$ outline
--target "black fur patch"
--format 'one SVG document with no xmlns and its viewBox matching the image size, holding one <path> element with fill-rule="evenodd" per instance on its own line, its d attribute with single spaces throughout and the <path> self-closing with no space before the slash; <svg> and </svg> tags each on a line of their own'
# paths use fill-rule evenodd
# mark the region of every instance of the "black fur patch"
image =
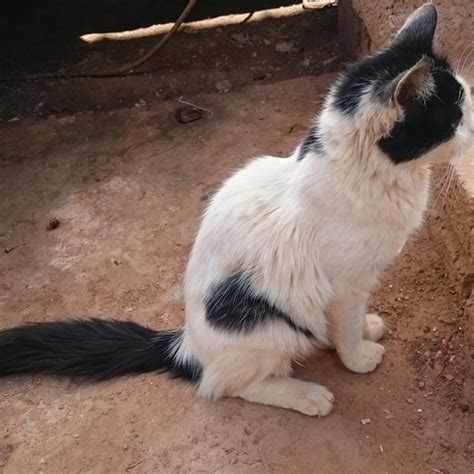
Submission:
<svg viewBox="0 0 474 474">
<path fill-rule="evenodd" d="M 368 85 L 374 85 L 376 90 L 378 86 L 383 87 L 388 84 L 403 72 L 411 68 L 425 55 L 433 59 L 435 68 L 444 69 L 450 69 L 446 60 L 434 54 L 432 45 L 437 22 L 437 13 L 434 5 L 425 5 L 418 13 L 416 18 L 398 34 L 389 48 L 356 64 L 352 69 L 342 76 L 337 85 L 335 93 L 334 105 L 342 112 L 348 114 L 354 114 L 360 102 L 362 94 Z"/>
<path fill-rule="evenodd" d="M 434 53 L 432 45 L 437 21 L 437 14 L 434 5 L 428 4 L 420 8 L 406 27 L 401 30 L 389 48 L 360 62 L 340 79 L 336 87 L 334 97 L 334 106 L 343 113 L 352 115 L 356 112 L 363 94 L 369 85 L 376 100 L 387 102 L 391 97 L 391 93 L 387 95 L 392 83 L 426 56 L 432 59 L 433 65 L 431 72 L 435 85 L 435 92 L 427 99 L 414 96 L 405 107 L 405 114 L 403 122 L 397 123 L 387 136 L 379 140 L 378 145 L 389 157 L 396 164 L 416 159 L 437 146 L 453 137 L 462 115 L 463 88 L 456 80 L 447 61 Z"/>
<path fill-rule="evenodd" d="M 309 130 L 307 135 L 303 141 L 297 158 L 298 161 L 302 160 L 309 152 L 323 153 L 323 145 L 322 138 L 320 133 L 319 124 L 315 123 Z"/>
<path fill-rule="evenodd" d="M 206 319 L 213 327 L 233 332 L 242 332 L 247 333 L 258 327 L 277 320 L 283 321 L 295 331 L 301 333 L 310 338 L 314 338 L 313 334 L 307 329 L 296 324 L 290 316 L 270 302 L 263 296 L 255 293 L 249 280 L 243 273 L 237 273 L 214 285 L 206 301 Z"/>
<path fill-rule="evenodd" d="M 183 333 L 182 329 L 167 331 L 155 331 L 132 322 L 111 320 L 89 319 L 58 322 L 35 323 L 17 327 L 0 332 L 0 376 L 29 372 L 34 373 L 40 372 L 71 375 L 87 375 L 102 379 L 133 373 L 143 373 L 157 370 L 162 371 L 170 370 L 173 374 L 194 382 L 198 382 L 202 370 L 198 363 L 177 364 L 171 354 L 180 343 Z"/>
<path fill-rule="evenodd" d="M 379 140 L 378 145 L 390 158 L 395 164 L 415 159 L 453 137 L 462 115 L 461 105 L 465 91 L 448 70 L 434 70 L 433 75 L 436 86 L 436 92 L 425 101 L 419 98 L 415 100 L 406 107 L 404 120 L 396 124 L 389 135 Z"/>
<path fill-rule="evenodd" d="M 373 85 L 375 94 L 378 88 L 382 89 L 389 84 L 402 73 L 409 70 L 412 67 L 425 55 L 431 58 L 434 63 L 434 67 L 440 69 L 449 69 L 449 65 L 444 59 L 433 54 L 432 51 L 418 52 L 412 48 L 407 49 L 400 47 L 392 47 L 392 48 L 377 54 L 364 60 L 355 66 L 340 79 L 336 87 L 334 105 L 342 112 L 348 114 L 354 114 L 359 104 L 363 92 L 369 85 Z"/>
</svg>

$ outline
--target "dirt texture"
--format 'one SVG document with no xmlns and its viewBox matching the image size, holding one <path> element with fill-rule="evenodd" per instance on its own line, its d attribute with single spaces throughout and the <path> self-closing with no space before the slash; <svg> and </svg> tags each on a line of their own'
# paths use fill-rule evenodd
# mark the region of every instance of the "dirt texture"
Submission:
<svg viewBox="0 0 474 474">
<path fill-rule="evenodd" d="M 305 77 L 341 69 L 344 56 L 337 40 L 336 9 L 257 20 L 242 19 L 239 24 L 185 29 L 139 75 L 106 79 L 49 79 L 2 81 L 0 90 L 0 329 L 26 322 L 89 316 L 133 320 L 159 330 L 183 324 L 182 278 L 190 248 L 206 203 L 221 181 L 258 153 L 287 157 L 304 134 L 335 76 Z M 0 473 L 239 473 L 243 472 L 310 473 L 471 473 L 474 456 L 472 355 L 468 345 L 473 332 L 462 284 L 445 264 L 445 240 L 433 238 L 443 232 L 442 216 L 434 212 L 423 231 L 409 243 L 398 261 L 387 273 L 372 300 L 371 307 L 387 321 L 386 354 L 382 367 L 370 375 L 357 375 L 346 370 L 332 351 L 322 351 L 296 370 L 298 376 L 327 385 L 336 395 L 336 407 L 328 418 L 314 419 L 289 411 L 233 400 L 210 402 L 198 400 L 189 384 L 163 375 L 151 374 L 96 383 L 80 378 L 36 376 L 11 377 L 0 380 Z M 0 45 L 0 80 L 67 70 L 86 72 L 97 67 L 113 67 L 134 59 L 156 43 L 157 37 L 121 42 L 103 42 L 91 45 L 56 39 L 52 36 L 36 43 L 19 35 L 14 43 Z M 200 119 L 183 124 L 176 121 L 179 97 L 205 108 Z M 457 207 L 459 218 L 466 222 L 463 208 Z"/>
<path fill-rule="evenodd" d="M 334 353 L 326 350 L 295 370 L 300 377 L 325 384 L 336 394 L 336 409 L 325 419 L 315 419 L 288 411 L 232 399 L 215 402 L 200 401 L 187 383 L 154 373 L 97 383 L 78 378 L 39 376 L 10 377 L 0 381 L 0 470 L 6 474 L 29 472 L 56 473 L 178 472 L 187 473 L 293 472 L 350 473 L 470 473 L 474 459 L 472 390 L 467 390 L 472 361 L 465 347 L 468 330 L 461 304 L 463 291 L 450 277 L 439 256 L 441 251 L 425 227 L 406 247 L 396 264 L 386 274 L 370 305 L 387 321 L 386 356 L 380 368 L 370 375 L 353 374 L 344 368 Z M 327 75 L 245 87 L 227 94 L 202 93 L 191 96 L 192 102 L 213 111 L 213 116 L 181 125 L 175 120 L 176 101 L 161 101 L 150 106 L 105 112 L 84 112 L 65 117 L 33 118 L 1 125 L 0 134 L 0 187 L 3 196 L 0 206 L 0 324 L 3 329 L 24 322 L 90 315 L 133 320 L 161 330 L 183 324 L 182 278 L 190 248 L 207 201 L 220 182 L 251 157 L 263 153 L 286 157 L 296 146 L 335 76 Z"/>
</svg>

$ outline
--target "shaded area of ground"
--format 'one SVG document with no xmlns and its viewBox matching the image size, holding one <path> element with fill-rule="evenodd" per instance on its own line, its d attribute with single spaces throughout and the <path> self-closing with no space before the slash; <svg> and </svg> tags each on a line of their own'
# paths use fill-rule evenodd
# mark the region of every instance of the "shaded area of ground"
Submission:
<svg viewBox="0 0 474 474">
<path fill-rule="evenodd" d="M 135 74 L 123 77 L 70 79 L 67 74 L 103 71 L 132 62 L 153 47 L 161 37 L 156 36 L 126 41 L 106 41 L 88 44 L 76 38 L 60 41 L 55 35 L 43 41 L 35 39 L 33 34 L 0 43 L 0 122 L 33 116 L 66 115 L 82 111 L 111 110 L 148 105 L 166 100 L 175 100 L 181 96 L 189 100 L 190 96 L 202 91 L 217 92 L 221 81 L 228 81 L 233 91 L 251 82 L 271 83 L 310 74 L 318 74 L 338 70 L 344 56 L 337 40 L 337 10 L 333 8 L 317 11 L 305 11 L 300 7 L 290 7 L 280 12 L 281 17 L 246 21 L 247 15 L 235 16 L 238 23 L 209 28 L 206 21 L 201 22 L 199 28 L 187 27 L 173 37 L 164 49 Z M 65 78 L 20 80 L 26 76 L 58 73 L 65 74 Z M 272 14 L 278 15 L 276 8 Z M 7 78 L 18 78 L 11 81 Z"/>
<path fill-rule="evenodd" d="M 396 265 L 386 275 L 371 304 L 387 321 L 386 354 L 383 364 L 374 374 L 358 375 L 345 370 L 333 352 L 322 352 L 296 371 L 302 377 L 325 384 L 336 394 L 336 410 L 325 419 L 314 419 L 287 411 L 231 399 L 212 403 L 198 400 L 189 385 L 162 375 L 129 377 L 98 384 L 79 379 L 47 377 L 16 377 L 0 380 L 0 463 L 4 473 L 33 472 L 134 472 L 232 473 L 245 472 L 397 473 L 430 472 L 468 473 L 473 460 L 472 395 L 464 390 L 469 361 L 464 358 L 465 322 L 460 318 L 460 290 L 450 281 L 425 230 L 406 249 Z M 174 121 L 175 102 L 165 101 L 146 107 L 3 124 L 0 133 L 0 188 L 3 192 L 0 207 L 0 327 L 9 327 L 19 323 L 84 315 L 102 315 L 108 318 L 132 319 L 156 328 L 169 328 L 183 323 L 181 284 L 187 258 L 204 206 L 220 181 L 255 154 L 268 153 L 284 157 L 297 146 L 334 75 L 246 87 L 226 94 L 199 94 L 189 98 L 214 112 L 213 116 L 183 126 Z M 439 377 L 445 342 L 452 332 L 445 373 Z M 45 230 L 53 216 L 61 221 L 57 230 Z"/>
</svg>

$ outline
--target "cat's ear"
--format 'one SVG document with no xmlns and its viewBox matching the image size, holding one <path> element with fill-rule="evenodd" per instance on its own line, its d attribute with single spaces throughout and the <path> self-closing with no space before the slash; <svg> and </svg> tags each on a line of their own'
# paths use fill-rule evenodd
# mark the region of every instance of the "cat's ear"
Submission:
<svg viewBox="0 0 474 474">
<path fill-rule="evenodd" d="M 437 24 L 437 11 L 435 7 L 432 3 L 427 3 L 416 10 L 411 14 L 397 34 L 392 45 L 401 45 L 414 49 L 423 53 L 427 53 L 432 51 L 434 36 Z"/>
<path fill-rule="evenodd" d="M 434 63 L 431 58 L 424 56 L 412 67 L 401 74 L 384 87 L 382 94 L 384 101 L 388 106 L 391 118 L 396 121 L 401 119 L 407 106 L 417 98 L 429 97 L 434 91 L 434 84 L 431 72 Z"/>
<path fill-rule="evenodd" d="M 425 97 L 430 95 L 433 91 L 434 86 L 431 71 L 434 64 L 431 58 L 425 56 L 420 60 L 414 66 L 394 80 L 391 86 L 391 104 L 399 108 L 405 108 L 415 97 Z"/>
</svg>

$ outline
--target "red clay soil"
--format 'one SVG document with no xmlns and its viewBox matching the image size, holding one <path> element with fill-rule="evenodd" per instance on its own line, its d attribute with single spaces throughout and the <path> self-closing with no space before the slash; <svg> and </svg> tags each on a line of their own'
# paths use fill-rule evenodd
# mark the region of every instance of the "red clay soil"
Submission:
<svg viewBox="0 0 474 474">
<path fill-rule="evenodd" d="M 324 383 L 336 394 L 336 409 L 323 420 L 233 399 L 211 402 L 198 400 L 189 385 L 164 375 L 150 374 L 97 383 L 78 378 L 42 376 L 17 376 L 0 380 L 0 471 L 4 473 L 210 473 L 270 472 L 283 473 L 472 473 L 473 454 L 473 394 L 466 391 L 471 361 L 466 358 L 467 323 L 462 319 L 461 290 L 449 278 L 426 228 L 407 245 L 397 263 L 387 272 L 371 304 L 387 321 L 386 354 L 382 366 L 372 374 L 360 375 L 347 371 L 332 351 L 322 352 L 296 370 L 300 377 Z M 189 99 L 212 111 L 214 116 L 183 125 L 175 122 L 176 101 L 168 100 L 144 107 L 105 112 L 85 112 L 66 117 L 30 118 L 0 126 L 0 251 L 0 328 L 7 328 L 20 323 L 87 315 L 133 320 L 161 330 L 183 324 L 182 278 L 188 256 L 206 201 L 223 179 L 254 155 L 267 153 L 284 157 L 296 147 L 334 76 L 322 76 L 247 87 L 227 94 L 197 94 Z M 60 222 L 56 229 L 47 228 L 54 217 Z"/>
</svg>

